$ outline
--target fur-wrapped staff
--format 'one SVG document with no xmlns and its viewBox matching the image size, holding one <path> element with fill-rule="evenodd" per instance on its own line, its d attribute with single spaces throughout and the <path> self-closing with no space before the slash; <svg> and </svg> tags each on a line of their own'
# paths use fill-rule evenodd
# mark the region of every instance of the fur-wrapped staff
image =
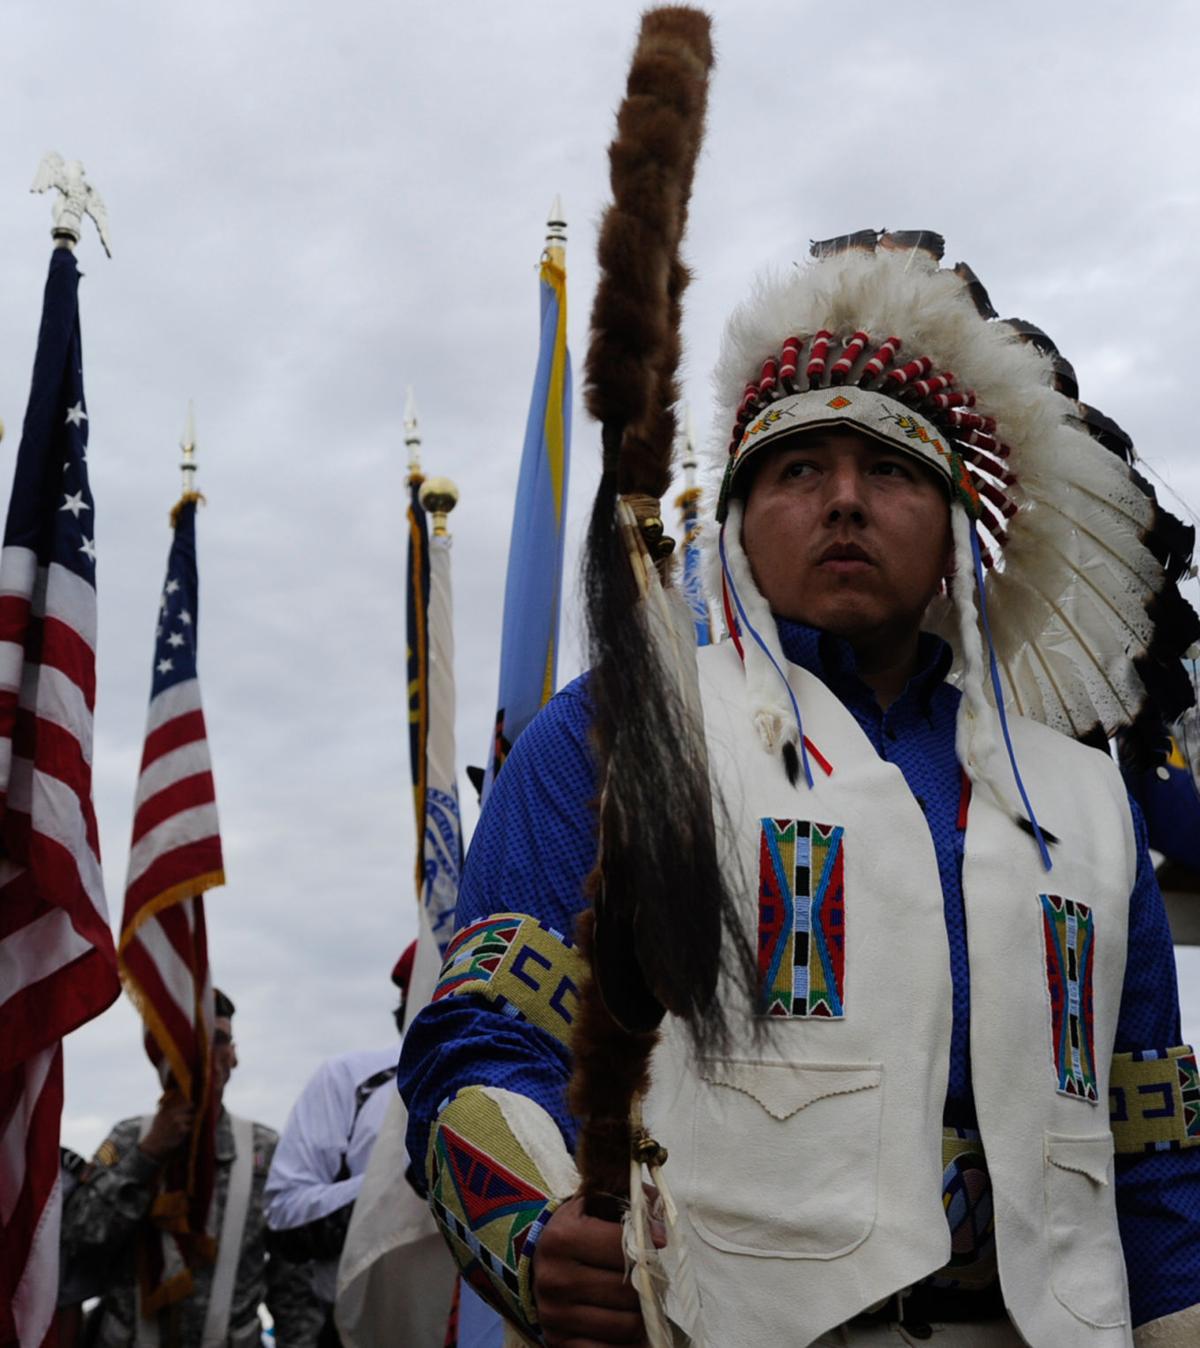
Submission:
<svg viewBox="0 0 1200 1348">
<path fill-rule="evenodd" d="M 665 7 L 645 13 L 610 156 L 613 201 L 603 220 L 599 242 L 601 280 L 594 304 L 587 368 L 587 404 L 602 427 L 603 470 L 590 525 L 585 566 L 591 662 L 589 693 L 599 770 L 599 853 L 590 884 L 593 908 L 581 918 L 576 937 L 589 956 L 591 976 L 583 990 L 574 1036 L 573 1112 L 583 1121 L 577 1155 L 588 1213 L 617 1220 L 631 1198 L 631 1171 L 662 1157 L 630 1120 L 648 1083 L 648 1060 L 666 1009 L 683 1019 L 700 1045 L 720 1040 L 724 1026 L 716 993 L 723 957 L 748 987 L 754 971 L 748 941 L 733 921 L 733 905 L 721 879 L 700 713 L 691 620 L 684 606 L 663 586 L 673 542 L 663 536 L 660 499 L 671 484 L 681 301 L 690 274 L 679 257 L 693 173 L 702 136 L 712 49 L 708 16 L 688 7 Z M 632 1198 L 638 1204 L 642 1185 L 634 1180 Z"/>
</svg>

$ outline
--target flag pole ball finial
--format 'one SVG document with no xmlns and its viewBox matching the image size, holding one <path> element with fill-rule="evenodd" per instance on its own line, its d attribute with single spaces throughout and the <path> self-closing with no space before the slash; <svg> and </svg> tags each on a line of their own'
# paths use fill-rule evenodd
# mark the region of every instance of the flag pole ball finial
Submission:
<svg viewBox="0 0 1200 1348">
<path fill-rule="evenodd" d="M 446 477 L 433 477 L 424 481 L 419 491 L 419 503 L 433 517 L 434 535 L 440 537 L 447 536 L 447 516 L 453 510 L 459 499 L 459 492 L 455 483 Z"/>
</svg>

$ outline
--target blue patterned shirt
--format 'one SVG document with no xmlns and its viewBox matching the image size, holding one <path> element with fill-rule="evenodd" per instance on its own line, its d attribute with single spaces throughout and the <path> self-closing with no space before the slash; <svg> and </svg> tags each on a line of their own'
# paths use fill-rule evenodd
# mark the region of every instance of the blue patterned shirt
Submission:
<svg viewBox="0 0 1200 1348">
<path fill-rule="evenodd" d="M 466 859 L 455 924 L 460 929 L 497 912 L 528 913 L 568 934 L 585 903 L 581 887 L 595 860 L 595 764 L 589 744 L 586 675 L 563 688 L 519 738 L 488 799 Z M 885 712 L 856 673 L 853 653 L 846 643 L 801 625 L 780 621 L 780 636 L 787 659 L 820 677 L 849 710 L 880 756 L 898 766 L 930 825 L 943 890 L 953 986 L 953 1013 L 945 1122 L 970 1129 L 975 1123 L 969 1048 L 970 984 L 962 887 L 963 831 L 959 826 L 962 779 L 954 744 L 960 692 L 944 681 L 952 658 L 946 643 L 922 633 L 915 677 Z M 573 1151 L 577 1128 L 565 1101 L 570 1069 L 567 1053 L 552 1036 L 468 996 L 447 998 L 424 1009 L 406 1033 L 398 1081 L 409 1110 L 408 1155 L 422 1159 L 439 1104 L 455 1090 L 474 1084 L 501 1086 L 527 1095 L 548 1110 Z M 1200 1147 L 1182 1151 L 1116 1157 L 1117 1205 L 1135 1325 L 1200 1303 Z M 1137 877 L 1130 901 L 1127 964 L 1114 1052 L 1166 1048 L 1181 1041 L 1173 946 L 1140 812 L 1131 804 L 1138 855 Z"/>
</svg>

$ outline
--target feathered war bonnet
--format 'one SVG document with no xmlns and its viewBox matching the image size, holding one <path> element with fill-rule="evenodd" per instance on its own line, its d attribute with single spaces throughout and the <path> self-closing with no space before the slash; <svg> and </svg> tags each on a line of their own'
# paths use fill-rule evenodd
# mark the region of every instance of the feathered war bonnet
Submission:
<svg viewBox="0 0 1200 1348">
<path fill-rule="evenodd" d="M 1040 329 L 1020 320 L 999 321 L 982 286 L 969 267 L 941 268 L 942 238 L 927 231 L 893 234 L 866 231 L 812 246 L 813 261 L 780 280 L 764 282 L 730 320 L 715 377 L 717 409 L 712 468 L 720 477 L 713 562 L 727 628 L 743 655 L 755 725 L 765 748 L 782 755 L 791 780 L 812 779 L 799 708 L 787 682 L 776 627 L 741 546 L 741 486 L 746 465 L 803 429 L 847 427 L 913 456 L 939 475 L 950 495 L 955 559 L 949 591 L 932 602 L 925 625 L 946 639 L 956 653 L 954 677 L 963 690 L 957 737 L 959 759 L 974 783 L 1030 822 L 1048 867 L 1049 858 L 1009 742 L 1006 708 L 1099 747 L 1123 730 L 1129 755 L 1146 765 L 1165 749 L 1161 728 L 1194 700 L 1180 659 L 1200 632 L 1200 621 L 1176 588 L 1190 561 L 1194 533 L 1160 508 L 1149 485 L 1132 467 L 1133 443 L 1111 420 L 1079 402 L 1074 370 Z"/>
</svg>

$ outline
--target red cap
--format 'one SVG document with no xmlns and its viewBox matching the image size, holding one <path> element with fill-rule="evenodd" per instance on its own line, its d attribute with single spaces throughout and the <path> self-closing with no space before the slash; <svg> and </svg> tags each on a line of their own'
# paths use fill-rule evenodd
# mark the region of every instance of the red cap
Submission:
<svg viewBox="0 0 1200 1348">
<path fill-rule="evenodd" d="M 404 951 L 396 962 L 391 974 L 391 980 L 399 988 L 407 992 L 411 977 L 417 945 L 415 939 Z"/>
</svg>

